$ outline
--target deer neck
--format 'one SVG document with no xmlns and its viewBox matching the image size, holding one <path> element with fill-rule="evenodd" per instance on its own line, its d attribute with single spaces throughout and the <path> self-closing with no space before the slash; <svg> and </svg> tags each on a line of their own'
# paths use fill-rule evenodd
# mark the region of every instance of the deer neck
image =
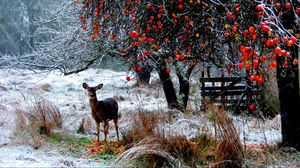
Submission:
<svg viewBox="0 0 300 168">
<path fill-rule="evenodd" d="M 94 97 L 89 97 L 89 101 L 92 109 L 92 111 L 97 111 L 97 105 L 98 101 L 96 96 Z"/>
</svg>

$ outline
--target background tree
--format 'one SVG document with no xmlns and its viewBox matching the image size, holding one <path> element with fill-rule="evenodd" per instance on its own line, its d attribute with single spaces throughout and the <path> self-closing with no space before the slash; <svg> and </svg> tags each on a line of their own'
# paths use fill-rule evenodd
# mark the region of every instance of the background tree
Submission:
<svg viewBox="0 0 300 168">
<path fill-rule="evenodd" d="M 240 60 L 239 69 L 244 69 L 249 71 L 249 78 L 252 83 L 257 83 L 261 84 L 265 82 L 266 78 L 265 66 L 271 69 L 277 69 L 277 77 L 279 93 L 280 109 L 282 124 L 282 129 L 283 143 L 287 145 L 295 147 L 299 149 L 300 139 L 299 131 L 300 127 L 299 120 L 300 118 L 298 105 L 300 101 L 299 94 L 299 79 L 298 56 L 299 52 L 298 48 L 299 28 L 299 16 L 300 10 L 299 5 L 299 1 L 258 1 L 254 9 L 251 5 L 244 7 L 240 6 L 240 10 L 248 9 L 249 12 L 257 15 L 256 17 L 247 17 L 249 22 L 240 22 L 239 28 L 237 28 L 241 38 L 240 40 L 236 40 L 242 54 Z M 236 36 L 236 32 L 232 29 L 227 31 L 234 36 Z M 243 12 L 241 15 L 248 14 Z"/>
<path fill-rule="evenodd" d="M 239 69 L 241 73 L 247 73 L 251 84 L 262 84 L 267 80 L 265 68 L 277 69 L 277 75 L 282 121 L 283 142 L 296 147 L 299 143 L 299 115 L 297 108 L 299 101 L 298 56 L 297 38 L 299 29 L 298 14 L 300 10 L 298 1 L 281 1 L 277 0 L 269 1 L 187 1 L 181 0 L 159 1 L 140 1 L 112 2 L 107 0 L 93 1 L 82 1 L 83 7 L 81 17 L 84 26 L 92 27 L 90 33 L 92 39 L 102 38 L 99 32 L 106 34 L 115 34 L 126 47 L 120 50 L 123 57 L 135 66 L 136 71 L 142 70 L 138 64 L 150 59 L 156 63 L 156 67 L 163 83 L 165 93 L 169 106 L 177 108 L 180 106 L 174 87 L 169 74 L 171 65 L 176 66 L 177 74 L 180 81 L 180 93 L 185 100 L 180 100 L 185 107 L 188 96 L 188 81 L 189 73 L 200 60 L 208 59 L 215 61 L 218 54 L 216 46 L 222 46 L 225 56 L 219 65 L 231 69 Z M 256 108 L 252 104 L 250 109 Z M 177 65 L 185 65 L 180 67 Z"/>
<path fill-rule="evenodd" d="M 215 31 L 213 27 L 215 23 L 219 24 L 223 22 L 222 17 L 210 17 L 218 14 L 216 11 L 225 9 L 219 7 L 220 3 L 207 1 L 207 3 L 199 1 L 188 3 L 181 1 L 129 1 L 123 2 L 113 1 L 82 1 L 83 8 L 82 10 L 81 19 L 84 28 L 89 27 L 91 39 L 97 40 L 106 37 L 110 38 L 113 36 L 122 57 L 131 64 L 138 73 L 143 73 L 143 67 L 146 62 L 150 62 L 155 66 L 163 85 L 164 91 L 169 107 L 181 109 L 186 108 L 189 94 L 189 78 L 192 71 L 199 61 L 211 58 L 216 49 L 211 44 L 217 41 L 221 32 Z M 170 76 L 172 66 L 175 66 L 176 74 L 179 80 L 179 88 L 177 93 L 173 82 Z"/>
</svg>

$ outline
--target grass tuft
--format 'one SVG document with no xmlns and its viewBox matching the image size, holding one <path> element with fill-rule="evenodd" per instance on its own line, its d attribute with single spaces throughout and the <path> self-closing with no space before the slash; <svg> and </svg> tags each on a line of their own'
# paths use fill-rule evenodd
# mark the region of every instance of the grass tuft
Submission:
<svg viewBox="0 0 300 168">
<path fill-rule="evenodd" d="M 224 108 L 220 106 L 215 106 L 211 104 L 210 103 L 207 107 L 207 111 L 211 112 L 213 116 L 212 115 L 211 119 L 214 123 L 216 131 L 216 134 L 218 141 L 215 154 L 216 159 L 215 163 L 212 167 L 230 167 L 234 168 L 237 167 L 242 167 L 244 159 L 243 150 L 242 144 L 239 138 L 239 136 L 234 125 L 232 121 L 228 116 Z"/>
<path fill-rule="evenodd" d="M 15 121 L 16 126 L 15 129 L 15 137 L 13 142 L 15 143 L 28 144 L 34 147 L 34 148 L 38 148 L 46 143 L 46 139 L 52 135 L 53 128 L 62 128 L 62 120 L 60 112 L 56 106 L 49 101 L 43 98 L 39 97 L 35 97 L 35 99 L 32 105 L 28 110 L 24 110 L 20 108 L 15 108 L 15 116 L 16 114 Z"/>
</svg>

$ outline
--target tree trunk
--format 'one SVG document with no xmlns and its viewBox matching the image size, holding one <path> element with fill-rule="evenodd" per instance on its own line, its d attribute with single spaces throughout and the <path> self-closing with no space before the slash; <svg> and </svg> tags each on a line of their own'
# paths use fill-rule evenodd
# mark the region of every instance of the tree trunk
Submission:
<svg viewBox="0 0 300 168">
<path fill-rule="evenodd" d="M 163 68 L 164 66 L 157 68 L 158 73 L 163 86 L 163 88 L 168 105 L 169 108 L 172 109 L 181 109 L 177 100 L 176 92 L 175 91 L 172 80 L 171 79 L 170 75 L 165 72 L 165 68 Z"/>
<path fill-rule="evenodd" d="M 300 103 L 299 90 L 299 75 L 298 77 L 299 72 L 298 65 L 291 65 L 292 67 L 287 68 L 280 66 L 282 57 L 277 59 L 279 65 L 277 68 L 277 75 L 279 94 L 280 109 L 281 113 L 282 133 L 282 137 L 283 145 L 294 147 L 300 150 L 300 114 L 299 107 Z M 298 58 L 298 47 L 294 47 L 294 50 L 292 54 L 292 58 Z"/>
<path fill-rule="evenodd" d="M 300 150 L 300 117 L 299 106 L 300 102 L 299 91 L 299 72 L 298 65 L 294 65 L 290 63 L 290 67 L 282 67 L 283 58 L 277 56 L 277 78 L 279 93 L 279 97 L 282 128 L 282 137 L 283 145 L 288 146 L 294 147 Z M 296 28 L 297 24 L 294 22 L 295 18 L 293 13 L 285 13 L 282 17 L 282 23 L 286 30 L 293 29 L 297 30 Z M 295 59 L 298 59 L 299 52 L 298 47 L 294 45 L 291 52 L 291 62 Z"/>
<path fill-rule="evenodd" d="M 189 87 L 190 87 L 188 78 L 187 78 L 181 74 L 177 74 L 179 81 L 180 88 L 179 89 L 179 102 L 183 109 L 185 109 L 187 107 L 187 103 L 189 98 Z"/>
<path fill-rule="evenodd" d="M 190 85 L 189 80 L 191 73 L 194 68 L 194 66 L 190 66 L 185 72 L 182 68 L 176 66 L 176 69 L 177 75 L 179 82 L 180 87 L 179 88 L 179 98 L 178 96 L 179 105 L 184 109 L 186 109 L 189 98 L 190 89 Z"/>
<path fill-rule="evenodd" d="M 155 66 L 151 65 L 152 64 L 148 62 L 144 64 L 140 67 L 142 67 L 142 71 L 137 73 L 138 79 L 139 86 L 140 85 L 149 85 L 151 74 L 152 71 L 154 67 Z"/>
</svg>

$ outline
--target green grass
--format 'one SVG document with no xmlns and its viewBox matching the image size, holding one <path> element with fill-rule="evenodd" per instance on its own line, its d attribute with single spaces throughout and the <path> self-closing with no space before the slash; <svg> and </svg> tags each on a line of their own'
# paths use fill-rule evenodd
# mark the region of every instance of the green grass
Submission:
<svg viewBox="0 0 300 168">
<path fill-rule="evenodd" d="M 54 133 L 52 136 L 47 139 L 47 141 L 50 146 L 57 147 L 57 148 L 62 150 L 62 151 L 66 152 L 75 157 L 80 157 L 84 156 L 90 159 L 95 160 L 104 160 L 108 162 L 114 158 L 116 157 L 111 146 L 109 145 L 105 146 L 104 150 L 102 152 L 95 154 L 90 155 L 89 152 L 89 148 L 88 146 L 92 144 L 92 140 L 90 138 L 86 137 L 79 137 L 72 135 L 66 134 Z"/>
<path fill-rule="evenodd" d="M 50 138 L 49 138 L 47 142 L 50 144 L 54 144 L 56 145 L 60 144 L 65 145 L 80 145 L 80 146 L 88 144 L 91 142 L 91 139 L 86 137 L 81 137 L 79 138 L 72 135 L 62 135 L 58 133 L 53 134 Z"/>
<path fill-rule="evenodd" d="M 83 155 L 86 155 L 88 152 L 86 148 L 86 145 L 88 145 L 91 143 L 91 139 L 86 137 L 81 137 L 79 138 L 73 135 L 64 135 L 57 133 L 56 133 L 47 139 L 48 144 L 51 146 L 53 146 L 63 150 L 64 151 L 66 151 L 72 155 L 76 156 L 74 157 L 79 157 Z"/>
</svg>

